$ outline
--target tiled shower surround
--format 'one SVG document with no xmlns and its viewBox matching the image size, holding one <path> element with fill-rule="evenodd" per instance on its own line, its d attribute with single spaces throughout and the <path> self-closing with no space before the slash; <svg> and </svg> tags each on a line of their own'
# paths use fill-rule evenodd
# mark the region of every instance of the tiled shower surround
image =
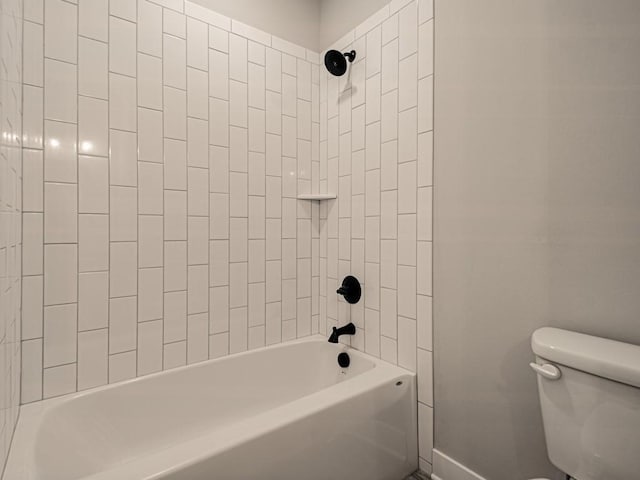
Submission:
<svg viewBox="0 0 640 480">
<path fill-rule="evenodd" d="M 318 248 L 318 236 L 312 241 L 312 202 L 296 200 L 297 192 L 311 192 L 311 160 L 318 160 L 319 114 L 319 55 L 184 1 L 83 0 L 77 4 L 58 0 L 42 0 L 25 21 L 25 143 L 24 226 L 25 232 L 22 402 L 26 403 L 316 333 L 318 304 L 312 305 L 312 242 Z"/>
<path fill-rule="evenodd" d="M 31 402 L 316 333 L 327 334 L 333 325 L 353 322 L 359 327 L 352 346 L 418 372 L 421 468 L 430 470 L 432 440 L 431 253 L 433 6 L 428 0 L 395 0 L 344 37 L 334 48 L 357 50 L 357 58 L 345 77 L 331 77 L 322 66 L 323 56 L 183 0 L 30 0 L 25 16 L 24 143 L 24 209 L 22 403 Z M 364 284 L 363 301 L 351 308 L 334 293 L 344 275 L 355 274 Z M 338 200 L 317 201 L 297 200 L 297 194 L 337 193 Z"/>
<path fill-rule="evenodd" d="M 352 321 L 359 328 L 351 343 L 356 348 L 418 373 L 419 414 L 419 444 L 422 470 L 430 472 L 433 426 L 432 356 L 432 266 L 433 34 L 433 1 L 394 0 L 330 47 L 343 51 L 356 50 L 357 56 L 347 76 L 335 77 L 322 68 L 320 79 L 320 192 L 337 193 L 337 200 L 321 204 L 320 214 L 320 331 Z M 336 297 L 335 288 L 346 274 L 353 274 L 363 282 L 363 300 L 352 307 Z"/>
<path fill-rule="evenodd" d="M 21 83 L 23 74 L 21 53 L 23 0 L 0 0 L 0 224 L 0 472 L 6 459 L 17 418 L 20 401 L 20 334 L 22 229 L 21 225 L 22 169 L 21 153 L 22 127 L 22 88 Z"/>
</svg>

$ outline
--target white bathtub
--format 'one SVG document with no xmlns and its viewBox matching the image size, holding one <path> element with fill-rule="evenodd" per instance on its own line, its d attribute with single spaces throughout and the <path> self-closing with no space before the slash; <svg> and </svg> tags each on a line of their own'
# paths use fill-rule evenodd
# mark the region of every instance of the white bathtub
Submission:
<svg viewBox="0 0 640 480">
<path fill-rule="evenodd" d="M 323 336 L 306 339 L 235 355 L 88 391 L 23 406 L 3 480 L 139 480 L 144 479 L 201 480 L 400 480 L 417 468 L 416 389 L 414 374 L 341 345 L 329 344 Z M 337 363 L 337 354 L 346 350 L 351 358 L 351 366 L 343 370 Z"/>
</svg>

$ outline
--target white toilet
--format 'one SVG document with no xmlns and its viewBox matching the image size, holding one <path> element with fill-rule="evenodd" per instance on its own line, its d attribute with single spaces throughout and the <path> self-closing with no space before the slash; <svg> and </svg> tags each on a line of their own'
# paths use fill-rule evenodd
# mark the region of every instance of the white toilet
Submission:
<svg viewBox="0 0 640 480">
<path fill-rule="evenodd" d="M 536 362 L 530 365 L 538 374 L 538 384 L 548 455 L 552 463 L 561 470 L 577 480 L 640 480 L 640 346 L 605 339 L 553 328 L 541 328 L 532 335 L 532 348 L 536 356 Z"/>
</svg>

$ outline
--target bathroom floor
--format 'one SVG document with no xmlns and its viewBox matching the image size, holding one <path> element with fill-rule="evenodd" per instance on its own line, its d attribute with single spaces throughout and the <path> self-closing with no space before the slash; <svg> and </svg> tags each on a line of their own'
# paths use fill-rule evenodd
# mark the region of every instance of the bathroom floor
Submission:
<svg viewBox="0 0 640 480">
<path fill-rule="evenodd" d="M 404 480 L 428 480 L 429 477 L 421 472 L 416 472 L 411 475 L 405 478 Z"/>
</svg>

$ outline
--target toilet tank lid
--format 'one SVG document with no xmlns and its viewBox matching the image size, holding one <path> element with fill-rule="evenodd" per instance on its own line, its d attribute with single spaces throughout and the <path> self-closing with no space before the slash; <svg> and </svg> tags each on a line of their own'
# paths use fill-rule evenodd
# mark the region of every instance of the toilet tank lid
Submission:
<svg viewBox="0 0 640 480">
<path fill-rule="evenodd" d="M 584 334 L 550 327 L 545 327 L 537 330 L 533 333 L 531 342 L 534 353 L 538 356 L 550 361 L 592 374 L 640 388 L 640 346 Z"/>
</svg>

